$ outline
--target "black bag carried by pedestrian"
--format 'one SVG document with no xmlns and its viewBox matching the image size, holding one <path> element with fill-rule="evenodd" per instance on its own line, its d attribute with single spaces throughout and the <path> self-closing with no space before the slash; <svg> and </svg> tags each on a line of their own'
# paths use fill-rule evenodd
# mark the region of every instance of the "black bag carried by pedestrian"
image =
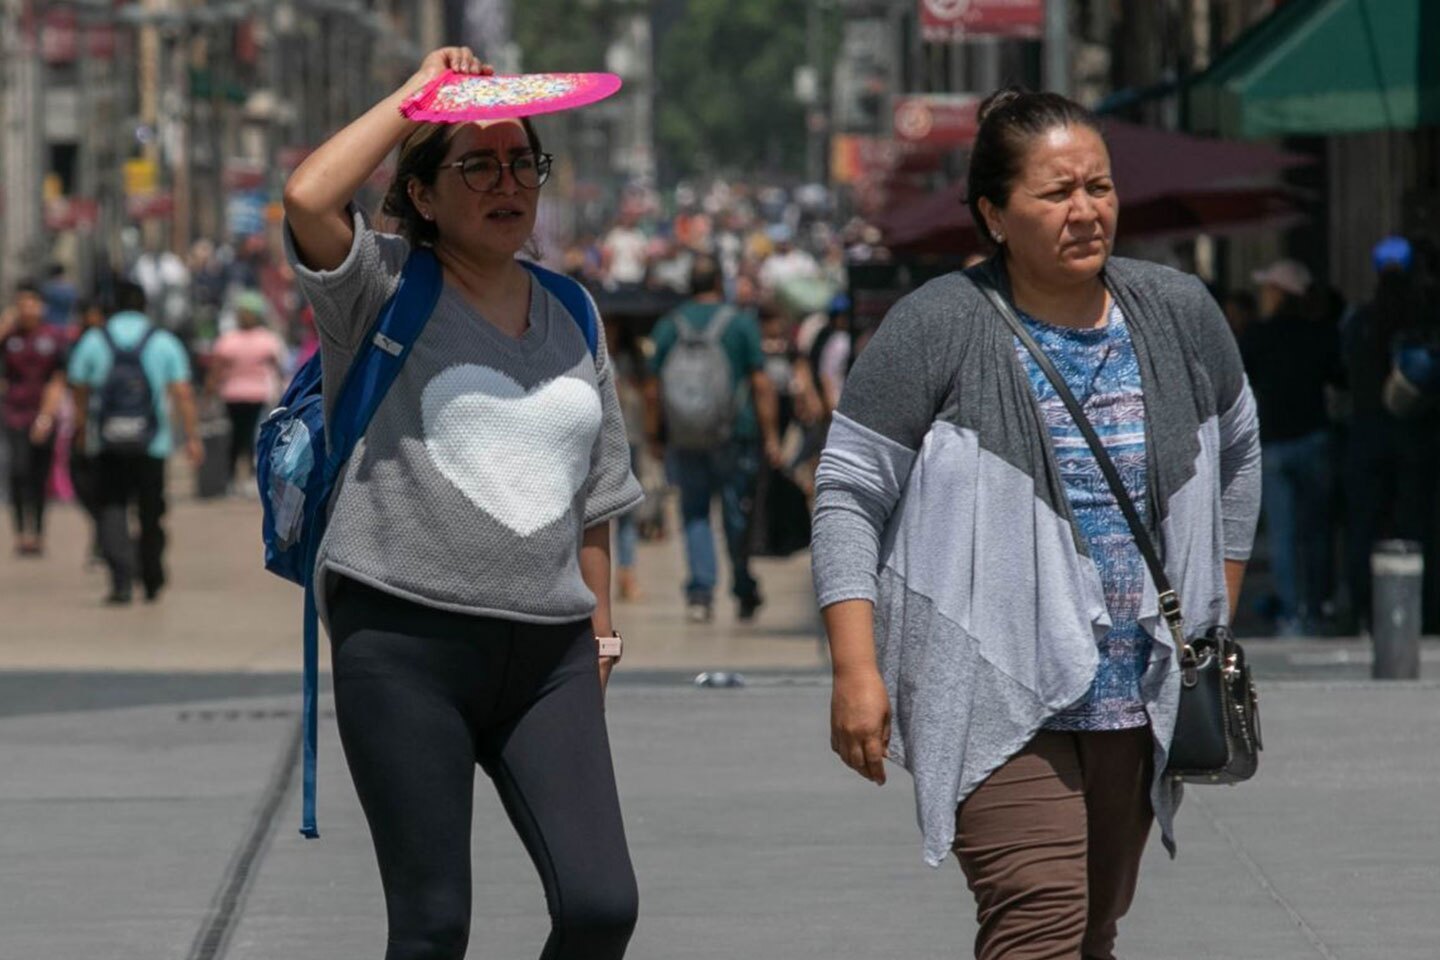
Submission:
<svg viewBox="0 0 1440 960">
<path fill-rule="evenodd" d="M 1196 639 L 1185 637 L 1180 601 L 1168 578 L 1155 545 L 1100 438 L 1062 376 L 1004 298 L 987 280 L 979 279 L 977 285 L 1036 360 L 1084 436 L 1125 517 L 1157 589 L 1160 609 L 1180 659 L 1181 687 L 1177 718 L 1165 772 L 1166 778 L 1195 783 L 1237 783 L 1254 776 L 1262 744 L 1258 712 L 1258 699 L 1243 649 L 1227 626 L 1215 626 Z"/>
<path fill-rule="evenodd" d="M 112 354 L 112 366 L 99 392 L 97 408 L 98 434 L 102 452 L 126 455 L 145 455 L 159 431 L 159 421 L 153 392 L 141 359 L 144 350 L 155 330 L 151 326 L 132 349 L 121 349 L 115 342 L 106 326 L 100 325 L 99 330 Z"/>
<path fill-rule="evenodd" d="M 811 519 L 804 491 L 783 471 L 766 466 L 760 473 L 754 494 L 754 503 L 750 526 L 750 555 L 757 557 L 786 557 L 808 548 L 811 542 Z"/>
</svg>

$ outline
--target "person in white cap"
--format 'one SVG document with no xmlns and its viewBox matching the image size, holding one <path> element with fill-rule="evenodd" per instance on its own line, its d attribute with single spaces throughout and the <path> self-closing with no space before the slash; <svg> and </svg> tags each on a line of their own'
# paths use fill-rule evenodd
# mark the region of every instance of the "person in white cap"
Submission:
<svg viewBox="0 0 1440 960">
<path fill-rule="evenodd" d="M 1258 403 L 1263 467 L 1262 513 L 1270 545 L 1276 602 L 1275 629 L 1282 636 L 1314 632 L 1330 579 L 1326 542 L 1330 534 L 1328 507 L 1332 482 L 1329 423 L 1324 390 L 1341 379 L 1337 339 L 1303 309 L 1313 281 L 1309 270 L 1297 261 L 1284 258 L 1251 275 L 1258 288 L 1260 322 L 1251 324 L 1240 338 L 1241 354 Z"/>
</svg>

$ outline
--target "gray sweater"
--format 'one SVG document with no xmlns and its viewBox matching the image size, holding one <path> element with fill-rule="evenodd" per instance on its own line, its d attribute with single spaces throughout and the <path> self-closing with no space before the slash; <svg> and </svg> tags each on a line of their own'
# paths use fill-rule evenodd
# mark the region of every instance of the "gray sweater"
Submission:
<svg viewBox="0 0 1440 960">
<path fill-rule="evenodd" d="M 326 587 L 338 573 L 421 604 L 459 612 L 541 623 L 576 621 L 590 616 L 597 601 L 580 576 L 578 557 L 582 531 L 631 509 L 644 496 L 630 470 L 630 455 L 603 337 L 593 359 L 579 326 L 561 304 L 532 278 L 529 329 L 518 340 L 499 332 L 448 286 L 338 482 L 316 569 Z M 355 239 L 347 259 L 333 272 L 312 271 L 300 263 L 287 228 L 287 254 L 315 314 L 320 340 L 327 411 L 362 340 L 397 285 L 410 246 L 403 238 L 375 232 L 358 211 L 353 211 Z"/>
<path fill-rule="evenodd" d="M 813 552 L 815 585 L 821 607 L 856 598 L 875 603 L 877 654 L 895 712 L 889 756 L 912 771 L 926 861 L 937 866 L 951 850 L 957 805 L 993 771 L 1018 752 L 1050 718 L 1084 695 L 1092 684 L 1109 618 L 1098 570 L 1075 523 L 1041 416 L 1008 328 L 965 274 L 951 273 L 925 285 L 895 305 L 851 373 L 818 470 Z M 1115 257 L 1104 275 L 1131 327 L 1145 397 L 1152 533 L 1158 533 L 1168 573 L 1183 601 L 1188 633 L 1196 634 L 1229 618 L 1223 561 L 1248 559 L 1260 502 L 1260 452 L 1254 402 L 1231 334 L 1218 307 L 1198 279 L 1158 265 Z M 1156 641 L 1140 689 L 1155 737 L 1154 807 L 1167 847 L 1174 853 L 1173 820 L 1182 789 L 1162 777 L 1180 693 L 1174 646 L 1160 620 L 1154 584 L 1147 575 L 1139 622 Z"/>
</svg>

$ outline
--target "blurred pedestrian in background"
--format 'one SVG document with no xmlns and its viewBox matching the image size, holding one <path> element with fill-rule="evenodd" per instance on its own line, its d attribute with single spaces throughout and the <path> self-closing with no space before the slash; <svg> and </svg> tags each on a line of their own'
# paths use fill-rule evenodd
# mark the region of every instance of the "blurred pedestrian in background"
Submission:
<svg viewBox="0 0 1440 960">
<path fill-rule="evenodd" d="M 755 312 L 724 301 L 722 269 L 713 256 L 698 257 L 692 271 L 692 299 L 660 320 L 651 335 L 654 346 L 647 394 L 651 409 L 650 439 L 659 449 L 661 424 L 672 476 L 680 491 L 680 505 L 689 575 L 685 590 L 688 619 L 695 623 L 711 621 L 718 571 L 711 521 L 711 503 L 718 492 L 738 616 L 742 621 L 752 619 L 763 602 L 759 584 L 750 569 L 748 535 L 754 488 L 762 456 L 773 465 L 781 462 L 776 393 L 766 374 L 759 327 Z"/>
<path fill-rule="evenodd" d="M 1256 296 L 1251 290 L 1241 289 L 1227 294 L 1222 303 L 1222 308 L 1231 331 L 1238 341 L 1256 320 L 1258 309 Z"/>
<path fill-rule="evenodd" d="M 837 294 L 832 300 L 827 310 L 828 323 L 816 335 L 808 351 L 808 358 L 824 413 L 827 418 L 837 409 L 852 362 L 851 301 L 847 294 Z"/>
<path fill-rule="evenodd" d="M 1416 541 L 1425 548 L 1427 573 L 1440 563 L 1437 553 L 1436 517 L 1440 504 L 1440 413 L 1432 407 L 1401 416 L 1386 403 L 1386 387 L 1394 375 L 1397 356 L 1407 344 L 1440 340 L 1440 299 L 1427 281 L 1413 245 L 1401 236 L 1381 239 L 1372 252 L 1376 281 L 1374 298 L 1359 308 L 1344 327 L 1343 350 L 1352 401 L 1352 418 L 1346 464 L 1348 516 L 1345 570 L 1354 609 L 1361 625 L 1369 624 L 1371 613 L 1371 552 L 1376 541 L 1395 538 Z M 1440 629 L 1436 616 L 1437 590 L 1427 590 L 1427 631 Z"/>
<path fill-rule="evenodd" d="M 47 278 L 41 288 L 41 294 L 45 304 L 45 323 L 58 330 L 67 330 L 75 314 L 79 297 L 79 293 L 74 283 L 68 276 L 65 267 L 59 263 L 53 263 L 49 266 Z"/>
<path fill-rule="evenodd" d="M 111 588 L 105 602 L 122 606 L 131 603 L 137 568 L 146 602 L 156 601 L 166 582 L 164 559 L 166 540 L 163 521 L 166 510 L 166 463 L 175 446 L 171 407 L 182 423 L 186 455 L 197 469 L 204 460 L 187 354 L 177 337 L 157 326 L 145 313 L 147 301 L 142 287 L 122 281 L 116 285 L 116 312 L 106 323 L 85 333 L 74 348 L 68 371 L 76 402 L 76 442 L 83 444 L 87 455 L 97 456 L 100 510 L 100 544 L 110 571 Z M 131 507 L 138 514 L 139 540 L 131 536 Z"/>
<path fill-rule="evenodd" d="M 1158 517 L 1167 542 L 1188 544 L 1167 557 L 1167 572 L 1181 590 L 1188 630 L 1198 633 L 1233 614 L 1259 509 L 1259 448 L 1254 408 L 1238 352 L 1219 308 L 1198 279 L 1154 264 L 1111 257 L 1119 205 L 1108 151 L 1095 116 L 1064 97 L 1009 90 L 986 99 L 970 163 L 969 194 L 974 218 L 998 250 L 991 261 L 925 285 L 896 304 L 857 363 L 836 413 L 817 481 L 813 567 L 833 660 L 832 745 L 845 764 L 881 784 L 887 755 L 913 772 L 928 862 L 955 853 L 978 904 L 980 960 L 1112 959 L 1117 926 L 1131 904 L 1152 819 L 1171 850 L 1179 787 L 1164 776 L 1181 684 L 1177 651 L 1159 621 L 1156 593 L 1114 493 L 1055 388 L 980 289 L 982 283 L 1005 297 L 1084 406 L 1142 517 Z"/>
<path fill-rule="evenodd" d="M 473 781 L 477 763 L 489 774 L 540 875 L 553 924 L 543 955 L 552 960 L 619 960 L 635 926 L 638 896 L 623 826 L 605 721 L 603 686 L 620 652 L 610 607 L 610 521 L 640 501 L 603 337 L 595 348 L 548 283 L 571 283 L 557 274 L 543 280 L 515 260 L 531 239 L 552 160 L 530 122 L 414 124 L 399 113 L 399 104 L 443 73 L 492 74 L 467 47 L 434 50 L 405 84 L 312 153 L 290 178 L 284 193 L 289 253 L 320 330 L 325 400 L 333 406 L 347 370 L 413 257 L 434 256 L 443 272 L 443 291 L 345 470 L 316 563 L 322 615 L 331 638 L 337 719 L 351 773 L 374 840 L 389 918 L 386 960 L 463 957 L 470 930 Z M 398 147 L 398 163 L 383 206 L 399 234 L 377 233 L 354 203 L 355 195 Z"/>
<path fill-rule="evenodd" d="M 98 453 L 85 444 L 78 428 L 78 414 L 72 417 L 72 431 L 69 454 L 69 464 L 71 483 L 77 499 L 91 523 L 91 545 L 87 563 L 104 563 L 104 556 L 100 545 L 101 495 Z M 97 330 L 105 324 L 106 316 L 103 304 L 96 299 L 86 298 L 77 303 L 77 323 L 72 333 L 72 341 L 77 344 L 90 331 Z M 71 406 L 74 414 L 73 400 Z"/>
<path fill-rule="evenodd" d="M 618 403 L 623 417 L 632 470 L 638 478 L 641 474 L 641 457 L 646 455 L 644 380 L 645 376 L 645 361 L 638 339 L 633 331 L 618 323 L 606 322 L 605 327 L 606 344 L 614 374 Z M 638 515 L 644 506 L 643 502 L 616 518 L 616 560 L 617 596 L 624 602 L 638 602 L 643 598 L 637 570 L 637 554 L 640 535 Z"/>
<path fill-rule="evenodd" d="M 63 330 L 46 326 L 46 303 L 35 283 L 25 281 L 17 286 L 13 305 L 0 314 L 0 376 L 4 392 L 0 399 L 0 417 L 5 431 L 9 478 L 9 490 L 16 554 L 25 558 L 42 555 L 44 547 L 44 522 L 57 425 L 64 393 L 67 346 Z"/>
<path fill-rule="evenodd" d="M 205 393 L 219 398 L 224 404 L 230 425 L 229 478 L 231 489 L 237 490 L 241 463 L 252 478 L 254 473 L 254 449 L 257 427 L 262 416 L 278 399 L 287 353 L 285 343 L 265 322 L 269 307 L 259 291 L 248 290 L 239 292 L 234 299 L 236 327 L 220 336 L 211 351 Z"/>
<path fill-rule="evenodd" d="M 1274 618 L 1276 634 L 1283 636 L 1312 635 L 1320 630 L 1323 606 L 1329 598 L 1332 476 L 1331 435 L 1326 390 L 1343 382 L 1336 332 L 1304 308 L 1313 283 L 1309 270 L 1295 260 L 1280 260 L 1252 275 L 1258 290 L 1258 314 L 1239 339 L 1241 354 L 1253 388 L 1260 419 L 1263 454 L 1263 514 L 1276 595 Z"/>
<path fill-rule="evenodd" d="M 644 232 L 638 228 L 636 214 L 623 208 L 617 222 L 605 236 L 601 243 L 601 271 L 607 286 L 613 289 L 633 288 L 641 285 L 645 282 L 648 270 L 647 255 L 649 241 Z"/>
</svg>

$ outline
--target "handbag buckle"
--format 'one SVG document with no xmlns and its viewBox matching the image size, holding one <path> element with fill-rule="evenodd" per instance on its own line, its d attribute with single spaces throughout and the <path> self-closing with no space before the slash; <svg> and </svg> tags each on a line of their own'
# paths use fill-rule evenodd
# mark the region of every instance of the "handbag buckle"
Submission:
<svg viewBox="0 0 1440 960">
<path fill-rule="evenodd" d="M 1197 681 L 1197 672 L 1198 658 L 1189 642 L 1184 638 L 1183 619 L 1179 597 L 1173 589 L 1159 594 L 1157 599 L 1160 612 L 1171 634 L 1172 639 L 1182 670 L 1182 679 L 1187 687 L 1194 687 Z"/>
<path fill-rule="evenodd" d="M 1198 682 L 1198 658 L 1190 644 L 1185 644 L 1182 649 L 1180 655 L 1181 677 L 1183 686 L 1187 688 L 1194 688 Z"/>
<path fill-rule="evenodd" d="M 1182 620 L 1182 612 L 1180 600 L 1176 592 L 1172 589 L 1159 594 L 1157 598 L 1160 613 L 1171 627 L 1177 626 Z"/>
</svg>

